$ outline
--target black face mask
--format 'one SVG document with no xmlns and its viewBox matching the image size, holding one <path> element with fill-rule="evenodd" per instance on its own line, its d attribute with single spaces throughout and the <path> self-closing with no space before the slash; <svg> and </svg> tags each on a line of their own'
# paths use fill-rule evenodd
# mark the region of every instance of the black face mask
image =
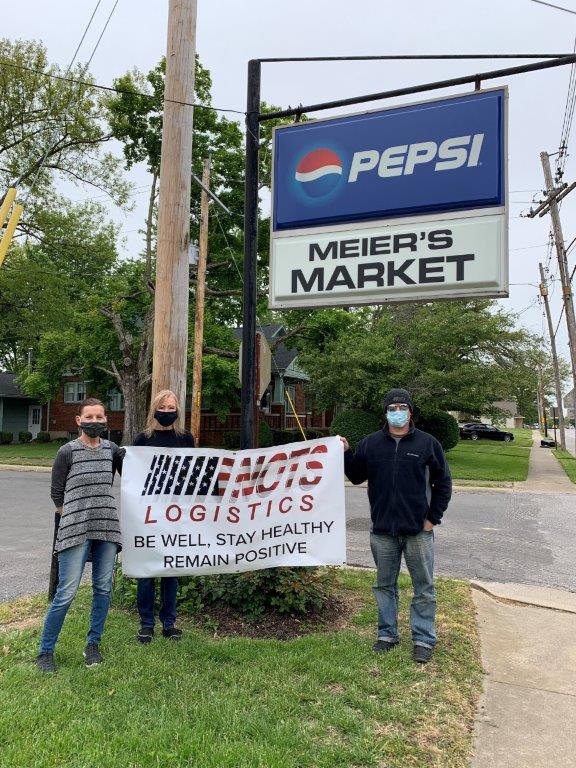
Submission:
<svg viewBox="0 0 576 768">
<path fill-rule="evenodd" d="M 95 438 L 99 437 L 104 434 L 108 430 L 107 423 L 103 422 L 81 422 L 80 426 L 82 430 L 87 436 L 91 438 Z"/>
<path fill-rule="evenodd" d="M 161 426 L 166 427 L 170 426 L 177 420 L 178 416 L 177 411 L 160 411 L 156 410 L 154 414 L 155 419 Z"/>
</svg>

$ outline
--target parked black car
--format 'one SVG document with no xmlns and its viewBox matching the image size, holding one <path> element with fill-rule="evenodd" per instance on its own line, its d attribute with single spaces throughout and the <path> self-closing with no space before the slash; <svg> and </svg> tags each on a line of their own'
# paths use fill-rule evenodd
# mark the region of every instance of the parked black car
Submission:
<svg viewBox="0 0 576 768">
<path fill-rule="evenodd" d="M 508 442 L 515 440 L 512 433 L 503 431 L 493 426 L 480 423 L 468 423 L 460 426 L 460 435 L 461 439 L 469 439 L 474 440 L 483 439 L 498 440 Z"/>
</svg>

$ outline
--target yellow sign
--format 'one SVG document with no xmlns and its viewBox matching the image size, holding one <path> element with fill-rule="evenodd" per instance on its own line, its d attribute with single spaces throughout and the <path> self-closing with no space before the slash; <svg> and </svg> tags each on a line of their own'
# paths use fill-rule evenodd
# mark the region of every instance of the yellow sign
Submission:
<svg viewBox="0 0 576 768">
<path fill-rule="evenodd" d="M 6 194 L 0 208 L 0 233 L 11 208 L 12 208 L 4 233 L 0 240 L 0 267 L 4 260 L 6 253 L 11 242 L 17 225 L 23 211 L 23 206 L 14 203 L 16 195 L 16 188 L 10 188 Z"/>
</svg>

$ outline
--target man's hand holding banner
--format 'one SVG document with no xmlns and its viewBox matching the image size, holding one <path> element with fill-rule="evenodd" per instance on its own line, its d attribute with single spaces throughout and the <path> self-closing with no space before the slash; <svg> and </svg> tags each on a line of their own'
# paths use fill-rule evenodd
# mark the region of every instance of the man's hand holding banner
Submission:
<svg viewBox="0 0 576 768">
<path fill-rule="evenodd" d="M 127 448 L 123 468 L 121 491 L 122 564 L 124 576 L 135 577 L 228 573 L 282 566 L 339 565 L 345 563 L 345 522 L 343 452 L 341 439 L 335 437 L 274 447 L 233 452 L 217 449 L 174 449 L 143 447 Z"/>
</svg>

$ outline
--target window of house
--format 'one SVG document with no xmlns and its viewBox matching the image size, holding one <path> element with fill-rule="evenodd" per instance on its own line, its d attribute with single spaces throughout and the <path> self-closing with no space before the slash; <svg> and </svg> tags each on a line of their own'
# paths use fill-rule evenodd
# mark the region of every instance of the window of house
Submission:
<svg viewBox="0 0 576 768">
<path fill-rule="evenodd" d="M 64 403 L 77 403 L 83 401 L 86 397 L 86 382 L 76 381 L 74 382 L 66 382 L 64 385 Z"/>
<path fill-rule="evenodd" d="M 288 413 L 292 413 L 293 411 L 292 405 L 296 409 L 296 392 L 295 385 L 289 385 L 285 384 L 286 400 L 285 404 Z"/>
<path fill-rule="evenodd" d="M 124 410 L 124 399 L 123 395 L 121 391 L 113 387 L 108 393 L 109 411 L 120 411 Z"/>
</svg>

